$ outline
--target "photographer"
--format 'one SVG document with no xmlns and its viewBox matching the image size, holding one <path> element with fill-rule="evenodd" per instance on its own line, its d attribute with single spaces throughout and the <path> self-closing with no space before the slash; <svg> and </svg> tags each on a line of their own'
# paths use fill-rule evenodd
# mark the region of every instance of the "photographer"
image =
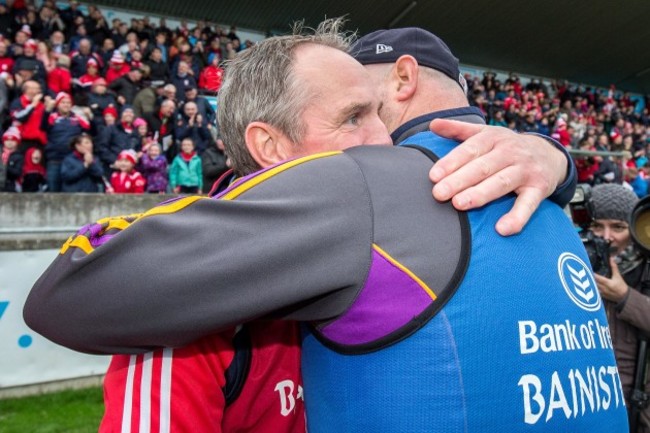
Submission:
<svg viewBox="0 0 650 433">
<path fill-rule="evenodd" d="M 594 217 L 592 228 L 593 233 L 609 241 L 613 252 L 610 261 L 612 272 L 611 278 L 595 274 L 596 281 L 605 306 L 618 368 L 630 416 L 633 415 L 629 398 L 633 390 L 637 359 L 638 331 L 650 332 L 650 298 L 640 293 L 640 289 L 643 266 L 643 258 L 636 249 L 630 235 L 629 222 L 634 207 L 638 200 L 633 192 L 618 184 L 604 184 L 595 186 L 592 190 L 592 198 Z M 650 411 L 647 407 L 639 415 L 636 432 L 641 433 L 650 432 Z M 645 392 L 650 390 L 646 383 Z"/>
</svg>

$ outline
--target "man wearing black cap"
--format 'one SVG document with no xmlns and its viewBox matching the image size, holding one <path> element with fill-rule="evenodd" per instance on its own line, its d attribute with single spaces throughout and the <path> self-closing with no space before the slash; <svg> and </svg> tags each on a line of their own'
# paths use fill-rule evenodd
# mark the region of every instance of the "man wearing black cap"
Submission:
<svg viewBox="0 0 650 433">
<path fill-rule="evenodd" d="M 434 132 L 459 140 L 469 139 L 466 144 L 472 143 L 479 155 L 487 152 L 492 144 L 488 141 L 468 138 L 485 127 L 485 120 L 479 108 L 469 106 L 467 98 L 467 84 L 459 69 L 458 60 L 440 38 L 425 30 L 418 28 L 402 28 L 389 30 L 380 30 L 360 38 L 351 49 L 351 55 L 364 65 L 377 84 L 382 101 L 380 116 L 390 132 L 395 145 L 407 142 L 409 138 L 422 131 L 428 131 L 431 121 L 437 119 L 459 120 L 465 123 L 433 122 Z M 510 234 L 519 230 L 528 219 L 541 199 L 541 190 L 524 189 L 517 192 L 519 197 L 511 213 L 500 220 L 498 229 L 501 234 Z M 481 162 L 470 162 L 458 173 L 487 170 L 506 182 L 511 182 L 516 174 L 506 164 L 511 157 L 508 151 L 496 152 Z M 458 209 L 464 209 L 466 204 L 483 205 L 496 197 L 487 192 L 490 184 L 485 184 L 474 190 L 467 191 L 466 195 L 454 197 L 454 203 Z M 454 169 L 443 160 L 431 172 L 432 181 L 437 182 L 449 171 Z M 548 144 L 534 134 L 519 134 L 516 139 L 544 146 Z M 557 158 L 556 168 L 560 177 L 566 165 L 557 151 L 549 156 Z M 446 200 L 452 197 L 452 191 L 446 194 L 440 191 L 436 198 Z M 549 139 L 559 149 L 565 151 L 562 146 Z M 530 172 L 529 176 L 534 179 L 535 173 Z"/>
</svg>

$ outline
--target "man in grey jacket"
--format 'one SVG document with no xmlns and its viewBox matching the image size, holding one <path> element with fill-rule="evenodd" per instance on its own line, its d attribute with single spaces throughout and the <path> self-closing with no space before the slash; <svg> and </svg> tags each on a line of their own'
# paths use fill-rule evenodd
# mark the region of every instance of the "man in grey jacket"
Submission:
<svg viewBox="0 0 650 433">
<path fill-rule="evenodd" d="M 288 69 L 286 87 L 265 86 L 256 64 L 248 66 L 264 89 L 279 92 L 246 109 L 247 119 L 232 104 L 224 113 L 235 119 L 229 144 L 240 175 L 294 157 L 305 156 L 237 182 L 217 200 L 188 197 L 159 207 L 141 216 L 126 231 L 112 237 L 115 226 L 89 226 L 68 242 L 57 260 L 36 285 L 26 308 L 27 320 L 52 338 L 81 350 L 104 351 L 185 344 L 190 338 L 219 329 L 223 324 L 248 320 L 282 309 L 281 316 L 294 319 L 328 321 L 343 314 L 367 282 L 369 268 L 375 269 L 378 263 L 393 263 L 392 279 L 406 279 L 412 305 L 387 304 L 401 307 L 398 322 L 389 324 L 385 345 L 395 344 L 420 328 L 451 296 L 467 262 L 467 228 L 452 207 L 430 201 L 430 185 L 422 182 L 432 163 L 415 149 L 379 148 L 306 156 L 333 145 L 336 150 L 365 142 L 382 143 L 386 130 L 377 123 L 376 113 L 380 106 L 363 72 L 335 47 L 313 41 L 292 45 L 290 38 L 267 42 L 271 52 L 293 52 L 293 56 L 282 55 Z M 70 293 L 83 296 L 75 304 L 98 303 L 52 327 L 41 326 L 52 316 L 38 315 L 39 307 L 52 312 Z M 158 264 L 176 263 L 182 258 L 184 272 L 148 272 L 149 263 L 132 260 L 147 251 L 156 251 Z M 139 289 L 123 288 L 108 282 L 116 271 Z M 243 61 L 271 62 L 266 53 L 253 50 Z M 249 87 L 251 83 L 244 64 L 232 76 Z M 251 103 L 235 85 L 231 87 L 234 103 Z M 219 297 L 227 287 L 237 289 L 235 299 Z M 496 220 L 489 218 L 481 226 L 488 237 Z M 220 216 L 200 234 L 195 228 L 212 219 L 210 215 Z M 512 198 L 499 204 L 498 211 L 505 211 L 513 202 Z M 74 328 L 89 320 L 101 326 Z M 278 118 L 277 106 L 293 114 Z M 128 319 L 137 304 L 140 317 Z M 415 312 L 416 321 L 399 322 Z M 277 67 L 273 69 L 266 79 L 277 78 Z M 251 152 L 252 159 L 241 161 L 245 151 Z M 129 299 L 119 305 L 106 301 Z M 372 339 L 383 339 L 371 329 Z M 63 286 L 68 294 L 56 293 Z M 211 308 L 216 301 L 219 315 Z M 187 252 L 181 255 L 173 244 Z"/>
</svg>

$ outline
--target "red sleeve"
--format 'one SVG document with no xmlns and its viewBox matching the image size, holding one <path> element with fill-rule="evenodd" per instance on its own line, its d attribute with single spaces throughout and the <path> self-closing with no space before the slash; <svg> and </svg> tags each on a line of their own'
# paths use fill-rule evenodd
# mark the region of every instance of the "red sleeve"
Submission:
<svg viewBox="0 0 650 433">
<path fill-rule="evenodd" d="M 122 192 L 121 181 L 120 183 L 119 175 L 117 172 L 113 172 L 111 175 L 110 179 L 110 183 L 113 188 L 115 193 L 118 193 Z"/>
<path fill-rule="evenodd" d="M 113 357 L 104 381 L 104 394 L 105 412 L 98 433 L 126 433 L 142 431 L 158 431 L 208 433 L 221 433 L 225 399 L 221 388 L 225 383 L 224 372 L 233 360 L 234 352 L 231 344 L 232 336 L 230 332 L 204 338 L 188 346 L 178 349 L 169 348 L 139 355 L 117 355 Z"/>
<path fill-rule="evenodd" d="M 134 192 L 137 193 L 144 193 L 146 184 L 146 181 L 143 176 L 139 173 L 138 173 L 134 181 Z"/>
<path fill-rule="evenodd" d="M 89 128 L 90 130 L 90 123 L 82 116 L 76 116 L 82 129 L 88 130 Z"/>
</svg>

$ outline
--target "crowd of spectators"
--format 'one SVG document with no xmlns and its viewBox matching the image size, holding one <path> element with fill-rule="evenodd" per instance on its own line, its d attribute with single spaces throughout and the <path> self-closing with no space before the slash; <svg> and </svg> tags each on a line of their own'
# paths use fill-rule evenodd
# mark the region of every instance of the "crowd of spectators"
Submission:
<svg viewBox="0 0 650 433">
<path fill-rule="evenodd" d="M 222 62 L 252 45 L 252 41 L 241 42 L 234 26 L 227 30 L 201 21 L 191 27 L 184 20 L 173 30 L 162 17 L 156 25 L 147 17 L 124 22 L 117 18 L 108 22 L 99 8 L 88 4 L 85 14 L 75 0 L 60 9 L 50 0 L 37 9 L 29 0 L 0 1 L 0 127 L 3 132 L 0 171 L 0 190 L 15 192 L 153 192 L 206 192 L 227 167 L 212 105 L 205 99 L 218 93 L 224 71 Z M 549 85 L 533 78 L 524 84 L 515 73 L 502 81 L 489 71 L 481 77 L 467 75 L 469 102 L 482 110 L 489 124 L 552 136 L 569 148 L 600 153 L 575 155 L 580 181 L 593 184 L 614 182 L 629 185 L 641 197 L 648 194 L 648 165 L 647 149 L 650 138 L 650 117 L 645 103 L 615 89 L 598 89 L 557 81 Z"/>
<path fill-rule="evenodd" d="M 510 74 L 507 79 L 499 80 L 494 73 L 487 72 L 481 77 L 467 76 L 470 103 L 481 109 L 490 125 L 504 126 L 517 131 L 538 133 L 553 137 L 566 147 L 573 150 L 578 171 L 578 182 L 591 184 L 612 183 L 623 184 L 632 189 L 640 198 L 648 195 L 648 176 L 650 169 L 647 155 L 650 142 L 650 115 L 648 109 L 648 97 L 632 96 L 628 93 L 617 91 L 614 86 L 605 89 L 569 84 L 561 80 L 557 80 L 547 85 L 537 79 L 532 79 L 524 84 L 516 74 Z"/>
<path fill-rule="evenodd" d="M 156 27 L 147 17 L 124 22 L 117 18 L 107 22 L 100 8 L 90 5 L 83 9 L 73 0 L 59 10 L 54 1 L 46 0 L 37 8 L 28 0 L 0 1 L 0 129 L 2 133 L 2 158 L 0 166 L 0 190 L 10 192 L 91 192 L 126 193 L 207 192 L 212 183 L 227 169 L 223 146 L 218 136 L 215 111 L 208 99 L 218 94 L 223 74 L 222 62 L 251 45 L 250 41 L 241 42 L 234 26 L 227 30 L 201 21 L 191 28 L 184 20 L 176 29 L 170 29 L 162 17 Z"/>
</svg>

